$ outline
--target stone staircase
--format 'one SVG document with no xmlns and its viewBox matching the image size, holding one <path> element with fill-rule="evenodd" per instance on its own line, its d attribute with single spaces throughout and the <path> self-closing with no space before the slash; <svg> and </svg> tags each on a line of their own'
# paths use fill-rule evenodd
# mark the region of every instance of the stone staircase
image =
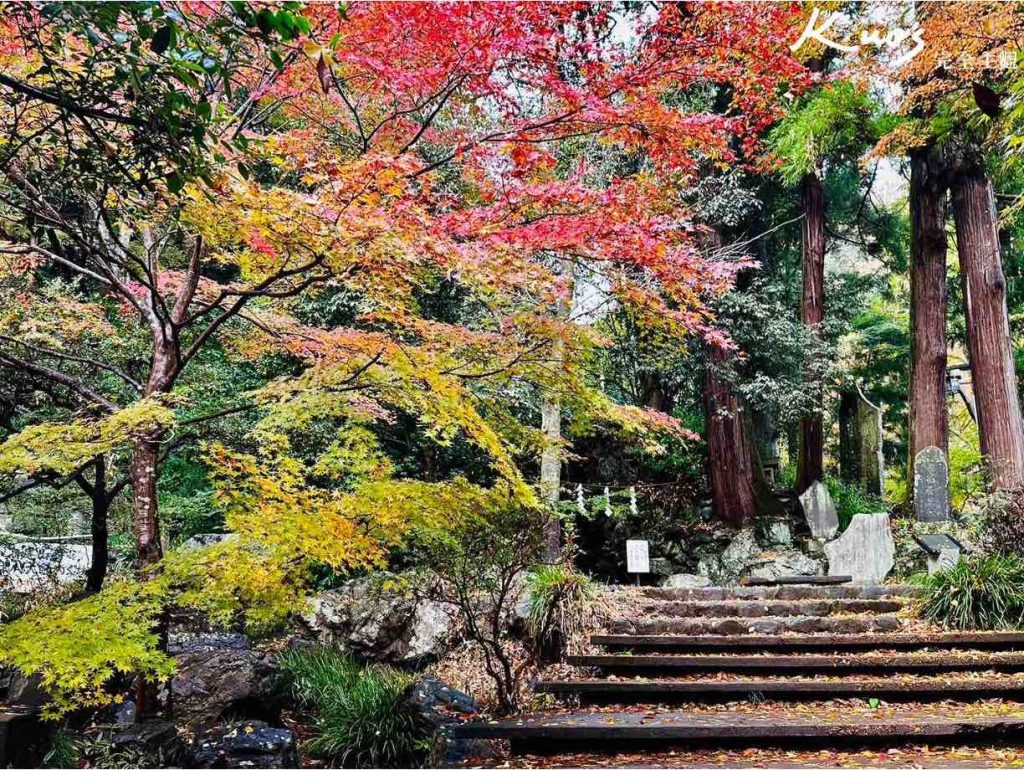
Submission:
<svg viewBox="0 0 1024 770">
<path fill-rule="evenodd" d="M 509 739 L 513 752 L 572 753 L 574 765 L 590 754 L 672 746 L 833 747 L 840 744 L 882 744 L 882 751 L 907 744 L 1024 742 L 1024 633 L 954 633 L 925 628 L 907 612 L 917 589 L 907 586 L 770 586 L 690 589 L 645 588 L 636 617 L 612 621 L 591 643 L 601 652 L 567 657 L 571 673 L 537 682 L 535 691 L 555 697 L 561 705 L 521 718 L 467 723 L 455 728 L 455 738 Z"/>
</svg>

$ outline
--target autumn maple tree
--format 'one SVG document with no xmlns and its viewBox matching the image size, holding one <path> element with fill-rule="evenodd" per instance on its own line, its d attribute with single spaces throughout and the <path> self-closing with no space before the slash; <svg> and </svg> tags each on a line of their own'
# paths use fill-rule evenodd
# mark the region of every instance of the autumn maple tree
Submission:
<svg viewBox="0 0 1024 770">
<path fill-rule="evenodd" d="M 4 285 L 0 366 L 61 395 L 70 419 L 33 423 L 0 444 L 0 468 L 24 474 L 72 475 L 116 451 L 127 451 L 137 568 L 147 579 L 134 593 L 120 583 L 66 611 L 58 607 L 5 628 L 5 656 L 63 693 L 54 708 L 106 698 L 101 684 L 116 669 L 161 676 L 168 669 L 155 633 L 127 637 L 113 648 L 68 661 L 79 614 L 90 611 L 113 637 L 120 622 L 157 618 L 164 604 L 198 608 L 222 623 L 243 615 L 254 630 L 271 626 L 299 606 L 313 565 L 344 571 L 383 565 L 390 549 L 421 530 L 502 506 L 540 504 L 525 472 L 552 444 L 509 403 L 524 387 L 553 397 L 575 432 L 608 425 L 650 448 L 690 435 L 665 413 L 616 404 L 594 385 L 583 364 L 603 340 L 565 312 L 577 270 L 612 302 L 636 308 L 679 336 L 696 334 L 728 347 L 706 305 L 747 262 L 703 251 L 679 192 L 702 165 L 753 163 L 760 134 L 777 117 L 779 94 L 806 84 L 806 72 L 783 45 L 798 10 L 787 5 L 663 5 L 653 15 L 584 4 L 527 4 L 183 5 L 153 3 L 21 8 L 3 18 L 2 182 Z M 161 557 L 156 484 L 175 432 L 243 410 L 257 419 L 239 445 L 207 445 L 217 501 L 236 540 Z M 488 483 L 403 477 L 387 459 L 373 428 L 410 414 L 439 445 L 465 439 L 488 459 Z M 287 374 L 209 414 L 190 414 L 188 379 L 203 356 L 214 350 L 247 362 L 277 355 L 290 363 Z M 429 313 L 425 297 L 443 286 L 458 287 L 463 313 L 455 322 Z M 687 109 L 682 92 L 711 82 L 724 99 L 715 111 Z M 310 318 L 302 303 L 330 296 L 349 297 L 352 308 L 329 318 Z M 611 175 L 587 162 L 586 143 L 634 159 Z M 62 283 L 60 316 L 74 321 L 49 329 L 39 290 Z M 636 42 L 624 46 L 611 30 L 632 24 Z M 56 634 L 41 655 L 32 632 Z M 314 425 L 330 437 L 310 448 Z"/>
</svg>

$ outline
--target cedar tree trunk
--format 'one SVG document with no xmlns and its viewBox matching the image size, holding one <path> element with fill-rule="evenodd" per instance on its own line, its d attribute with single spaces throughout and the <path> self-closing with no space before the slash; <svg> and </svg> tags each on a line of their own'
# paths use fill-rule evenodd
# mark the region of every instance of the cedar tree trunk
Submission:
<svg viewBox="0 0 1024 770">
<path fill-rule="evenodd" d="M 775 514 L 780 512 L 779 504 L 766 483 L 757 452 L 751 437 L 751 422 L 739 397 L 727 382 L 719 376 L 718 369 L 728 360 L 729 352 L 711 343 L 705 346 L 707 362 L 704 381 L 703 399 L 706 418 L 707 454 L 707 471 L 712 500 L 712 507 L 715 517 L 728 524 L 739 527 L 750 524 L 758 514 Z"/>
<path fill-rule="evenodd" d="M 996 489 L 1017 487 L 1024 479 L 1024 439 L 1007 315 L 1005 278 L 1002 269 L 993 190 L 979 160 L 965 164 L 954 177 L 951 188 L 958 249 L 963 283 L 972 379 L 976 402 L 981 447 Z"/>
<path fill-rule="evenodd" d="M 936 154 L 927 150 L 911 153 L 910 202 L 911 237 L 910 272 L 910 329 L 911 351 L 909 389 L 909 429 L 908 490 L 911 497 L 913 493 L 914 463 L 916 454 L 928 446 L 936 446 L 946 453 L 948 446 L 948 429 L 946 397 L 947 336 L 946 331 L 947 282 L 946 269 L 947 240 L 944 221 L 945 205 L 945 187 Z"/>
<path fill-rule="evenodd" d="M 820 178 L 816 172 L 805 175 L 803 182 L 803 207 L 804 217 L 802 225 L 803 243 L 803 290 L 801 312 L 803 325 L 816 334 L 824 316 L 823 298 L 824 288 L 825 227 L 825 202 Z M 801 424 L 796 487 L 799 494 L 823 476 L 823 424 L 820 412 L 802 417 Z M 810 379 L 814 376 L 808 371 L 805 362 L 805 379 Z"/>
</svg>

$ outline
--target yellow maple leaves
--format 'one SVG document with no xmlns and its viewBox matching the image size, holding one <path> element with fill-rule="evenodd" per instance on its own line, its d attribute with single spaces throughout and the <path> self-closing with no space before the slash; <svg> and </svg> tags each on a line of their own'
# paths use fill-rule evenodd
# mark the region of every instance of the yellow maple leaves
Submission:
<svg viewBox="0 0 1024 770">
<path fill-rule="evenodd" d="M 67 475 L 97 456 L 128 447 L 136 438 L 170 426 L 174 421 L 173 411 L 158 400 L 150 398 L 141 400 L 104 418 L 41 423 L 29 426 L 0 444 L 0 473 L 19 473 L 34 474 L 42 471 Z"/>
</svg>

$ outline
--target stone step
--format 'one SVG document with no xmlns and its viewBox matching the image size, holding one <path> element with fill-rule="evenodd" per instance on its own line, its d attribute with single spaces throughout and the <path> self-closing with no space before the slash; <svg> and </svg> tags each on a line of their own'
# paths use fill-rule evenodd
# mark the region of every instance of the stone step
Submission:
<svg viewBox="0 0 1024 770">
<path fill-rule="evenodd" d="M 865 679 L 851 677 L 813 680 L 801 679 L 763 679 L 619 680 L 597 679 L 567 681 L 543 680 L 535 684 L 535 692 L 554 694 L 560 697 L 577 696 L 585 703 L 655 703 L 671 701 L 704 702 L 724 702 L 742 700 L 796 701 L 801 700 L 854 699 L 877 699 L 881 701 L 918 701 L 953 700 L 964 702 L 998 698 L 1010 700 L 1024 700 L 1024 678 L 1000 678 L 992 676 L 975 678 L 921 677 L 913 679 L 888 677 L 875 679 Z"/>
<path fill-rule="evenodd" d="M 898 598 L 882 599 L 810 599 L 785 601 L 777 600 L 699 600 L 677 601 L 666 600 L 646 602 L 639 606 L 642 612 L 671 617 L 749 617 L 782 616 L 807 616 L 820 617 L 832 615 L 877 614 L 898 612 L 906 606 L 906 601 Z"/>
<path fill-rule="evenodd" d="M 757 599 L 792 600 L 809 599 L 873 599 L 897 597 L 914 598 L 921 595 L 923 589 L 911 585 L 895 584 L 891 585 L 847 585 L 825 586 L 789 585 L 767 586 L 741 586 L 689 588 L 648 587 L 640 590 L 646 598 L 673 601 L 690 600 Z"/>
<path fill-rule="evenodd" d="M 595 667 L 607 671 L 637 675 L 643 673 L 666 676 L 694 673 L 731 672 L 764 675 L 800 676 L 813 673 L 843 673 L 854 672 L 884 675 L 900 672 L 931 673 L 966 671 L 1024 671 L 1024 653 L 955 652 L 895 653 L 886 655 L 859 654 L 849 655 L 788 655 L 764 654 L 742 655 L 589 655 L 569 656 L 566 662 L 577 667 Z"/>
<path fill-rule="evenodd" d="M 775 635 L 741 634 L 734 635 L 608 634 L 593 635 L 590 640 L 595 645 L 616 649 L 656 649 L 660 651 L 713 650 L 738 652 L 770 650 L 774 652 L 805 650 L 866 649 L 910 649 L 947 648 L 1024 650 L 1024 632 L 938 632 L 925 634 L 897 633 L 806 634 Z"/>
<path fill-rule="evenodd" d="M 811 768 L 859 768 L 863 770 L 912 770 L 922 768 L 933 770 L 993 769 L 1006 770 L 1009 763 L 1019 763 L 1020 750 L 1001 742 L 964 747 L 953 742 L 925 745 L 903 745 L 889 751 L 872 739 L 871 746 L 850 742 L 826 748 L 806 744 L 802 746 L 760 746 L 741 743 L 734 747 L 727 745 L 710 748 L 705 744 L 697 744 L 692 747 L 669 743 L 650 745 L 627 743 L 621 748 L 607 748 L 600 752 L 590 751 L 585 747 L 560 746 L 562 750 L 554 752 L 535 747 L 511 755 L 501 754 L 492 759 L 478 755 L 458 766 L 512 770 L 607 768 L 694 770 L 708 770 L 713 767 L 734 770 L 807 770 Z"/>
<path fill-rule="evenodd" d="M 586 744 L 588 750 L 622 750 L 622 742 L 708 742 L 735 745 L 736 741 L 755 742 L 760 746 L 785 744 L 793 741 L 831 743 L 883 739 L 886 744 L 956 741 L 1024 739 L 1024 707 L 997 713 L 987 709 L 973 714 L 974 706 L 901 712 L 867 712 L 824 705 L 818 712 L 786 713 L 784 709 L 746 713 L 730 711 L 711 712 L 702 710 L 580 711 L 489 721 L 470 722 L 454 726 L 449 732 L 456 738 L 477 739 L 509 739 L 515 752 L 539 746 L 549 750 L 560 744 L 563 749 L 574 744 Z"/>
<path fill-rule="evenodd" d="M 636 620 L 622 618 L 606 622 L 607 630 L 614 633 L 652 634 L 707 635 L 727 636 L 757 634 L 858 634 L 895 631 L 901 627 L 901 619 L 893 613 L 873 615 L 815 617 L 798 615 L 794 616 L 734 617 L 720 618 L 686 617 L 650 617 Z"/>
</svg>

